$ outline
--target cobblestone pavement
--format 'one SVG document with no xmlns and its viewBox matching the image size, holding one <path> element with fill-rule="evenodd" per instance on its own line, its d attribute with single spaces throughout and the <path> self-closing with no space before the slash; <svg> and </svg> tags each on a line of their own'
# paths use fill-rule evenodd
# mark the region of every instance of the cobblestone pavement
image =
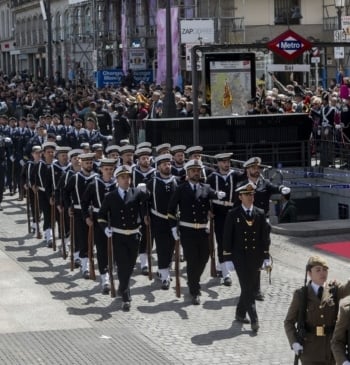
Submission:
<svg viewBox="0 0 350 365">
<path fill-rule="evenodd" d="M 256 302 L 261 328 L 255 336 L 248 325 L 241 325 L 233 321 L 239 290 L 237 278 L 233 273 L 233 287 L 220 286 L 220 279 L 209 278 L 209 264 L 202 278 L 202 294 L 200 307 L 191 305 L 186 285 L 185 263 L 181 264 L 181 299 L 175 297 L 174 280 L 170 291 L 161 290 L 159 280 L 149 281 L 147 277 L 141 275 L 139 265 L 133 274 L 131 293 L 133 298 L 131 311 L 127 313 L 121 312 L 121 299 L 100 294 L 99 275 L 96 282 L 82 279 L 79 271 L 69 271 L 69 262 L 62 259 L 59 253 L 45 247 L 45 243 L 27 233 L 25 204 L 5 194 L 4 211 L 0 213 L 0 248 L 6 260 L 20 266 L 19 272 L 29 275 L 32 282 L 27 288 L 29 293 L 38 286 L 47 292 L 49 303 L 46 312 L 47 318 L 42 326 L 35 327 L 35 323 L 40 323 L 40 312 L 19 313 L 21 307 L 12 306 L 12 313 L 7 313 L 8 318 L 19 318 L 24 321 L 23 328 L 9 326 L 0 331 L 0 364 L 46 364 L 165 364 L 292 364 L 294 354 L 289 348 L 283 329 L 283 322 L 293 291 L 303 284 L 306 261 L 309 255 L 316 252 L 312 247 L 314 243 L 347 240 L 345 235 L 311 238 L 297 238 L 273 235 L 271 251 L 274 261 L 271 286 L 266 272 L 262 272 L 262 285 L 266 298 L 264 302 Z M 348 261 L 337 256 L 326 255 L 330 265 L 329 279 L 336 278 L 343 281 L 348 277 L 349 267 Z M 3 296 L 17 277 L 1 277 L 0 288 Z M 29 296 L 18 293 L 17 301 L 25 303 Z M 0 313 L 0 322 L 5 315 Z M 154 256 L 154 269 L 156 264 Z"/>
</svg>

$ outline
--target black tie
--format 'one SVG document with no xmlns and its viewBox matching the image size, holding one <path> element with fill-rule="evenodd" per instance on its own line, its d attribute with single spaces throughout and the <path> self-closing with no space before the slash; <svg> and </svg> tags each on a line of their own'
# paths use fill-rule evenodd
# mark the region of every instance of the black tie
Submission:
<svg viewBox="0 0 350 365">
<path fill-rule="evenodd" d="M 197 188 L 195 184 L 193 187 L 194 194 L 195 193 L 196 195 L 196 193 Z"/>
<path fill-rule="evenodd" d="M 323 289 L 324 289 L 321 285 L 318 289 L 317 295 L 320 300 L 322 299 Z"/>
<path fill-rule="evenodd" d="M 125 203 L 127 196 L 127 190 L 125 190 L 124 193 L 124 198 L 123 199 Z"/>
<path fill-rule="evenodd" d="M 246 213 L 248 217 L 251 217 L 251 213 L 249 209 L 245 211 L 247 212 Z"/>
</svg>

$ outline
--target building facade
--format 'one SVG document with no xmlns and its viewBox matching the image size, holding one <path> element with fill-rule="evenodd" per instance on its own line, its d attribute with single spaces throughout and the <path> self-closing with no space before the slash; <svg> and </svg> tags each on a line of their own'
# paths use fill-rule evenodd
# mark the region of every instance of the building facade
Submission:
<svg viewBox="0 0 350 365">
<path fill-rule="evenodd" d="M 247 43 L 252 45 L 251 51 L 255 43 L 265 43 L 290 28 L 302 36 L 312 41 L 333 41 L 333 32 L 339 28 L 339 18 L 348 15 L 350 0 L 346 0 L 337 8 L 334 0 L 311 1 L 307 0 L 113 0 L 44 0 L 40 1 L 22 0 L 0 1 L 0 43 L 1 47 L 0 68 L 5 74 L 26 73 L 36 78 L 47 77 L 50 68 L 48 64 L 48 53 L 52 54 L 52 69 L 54 74 L 58 73 L 67 79 L 85 78 L 92 79 L 94 71 L 104 69 L 152 69 L 154 80 L 157 66 L 157 12 L 169 5 L 178 8 L 178 18 L 171 20 L 178 22 L 180 31 L 182 22 L 187 19 L 213 20 L 213 29 L 214 39 L 208 43 L 231 44 Z M 342 62 L 335 60 L 332 49 L 320 50 L 320 61 L 317 67 L 320 77 L 328 80 L 334 76 L 341 64 L 346 70 L 348 55 L 346 51 Z M 181 40 L 180 34 L 179 51 L 179 65 L 184 79 L 190 81 L 191 74 L 186 65 L 186 51 L 189 45 Z M 266 63 L 282 62 L 279 58 L 267 51 L 257 53 L 257 63 L 263 73 Z M 205 36 L 198 33 L 195 44 L 208 44 Z M 303 58 L 297 61 L 301 63 L 311 63 L 309 54 L 304 54 Z M 47 26 L 49 16 L 51 27 Z"/>
</svg>

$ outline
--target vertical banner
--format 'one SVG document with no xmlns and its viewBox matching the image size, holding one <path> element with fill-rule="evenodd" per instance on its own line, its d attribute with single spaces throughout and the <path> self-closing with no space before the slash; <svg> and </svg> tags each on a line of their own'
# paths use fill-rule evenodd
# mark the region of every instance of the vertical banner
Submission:
<svg viewBox="0 0 350 365">
<path fill-rule="evenodd" d="M 160 85 L 165 84 L 166 78 L 166 9 L 159 9 L 157 13 L 157 62 L 158 66 L 156 78 L 156 82 Z M 171 28 L 172 50 L 172 71 L 173 85 L 176 86 L 177 85 L 179 70 L 179 63 L 178 48 L 179 40 L 178 17 L 178 9 L 178 7 L 171 8 Z"/>
<path fill-rule="evenodd" d="M 123 71 L 125 75 L 126 75 L 128 68 L 128 50 L 127 33 L 127 29 L 126 8 L 126 1 L 124 0 L 122 4 L 121 19 L 121 34 L 122 52 L 122 59 Z"/>
</svg>

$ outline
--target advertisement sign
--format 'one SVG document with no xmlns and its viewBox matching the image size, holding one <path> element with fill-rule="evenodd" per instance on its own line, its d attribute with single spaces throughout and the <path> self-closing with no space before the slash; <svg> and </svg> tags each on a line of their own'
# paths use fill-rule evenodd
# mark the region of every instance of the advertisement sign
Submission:
<svg viewBox="0 0 350 365">
<path fill-rule="evenodd" d="M 208 43 L 215 43 L 215 34 L 214 19 L 189 20 L 180 20 L 180 25 L 181 43 L 189 43 L 194 44 L 203 43 L 207 44 Z"/>
<path fill-rule="evenodd" d="M 185 45 L 186 55 L 186 71 L 192 71 L 192 52 L 191 54 L 192 47 L 200 44 L 187 44 Z M 197 70 L 200 71 L 202 70 L 202 58 L 198 51 L 197 52 Z"/>
<path fill-rule="evenodd" d="M 341 26 L 342 30 L 341 30 L 343 33 L 342 38 L 345 38 L 345 41 L 350 42 L 350 16 L 342 16 L 341 20 L 342 28 Z"/>
<path fill-rule="evenodd" d="M 118 87 L 121 85 L 124 74 L 123 69 L 112 69 L 108 70 L 101 70 L 97 71 L 95 75 L 96 81 L 96 88 L 102 88 L 108 86 Z M 151 69 L 146 70 L 134 70 L 134 78 L 137 83 L 141 81 L 148 83 L 153 83 L 153 73 Z"/>
<path fill-rule="evenodd" d="M 142 70 L 146 69 L 147 66 L 146 61 L 146 50 L 143 48 L 131 48 L 129 51 L 129 68 L 133 70 Z"/>
<path fill-rule="evenodd" d="M 256 95 L 255 58 L 255 53 L 208 53 L 204 55 L 206 86 L 206 101 L 211 107 L 212 116 L 244 115 L 246 111 L 247 101 Z"/>
</svg>

